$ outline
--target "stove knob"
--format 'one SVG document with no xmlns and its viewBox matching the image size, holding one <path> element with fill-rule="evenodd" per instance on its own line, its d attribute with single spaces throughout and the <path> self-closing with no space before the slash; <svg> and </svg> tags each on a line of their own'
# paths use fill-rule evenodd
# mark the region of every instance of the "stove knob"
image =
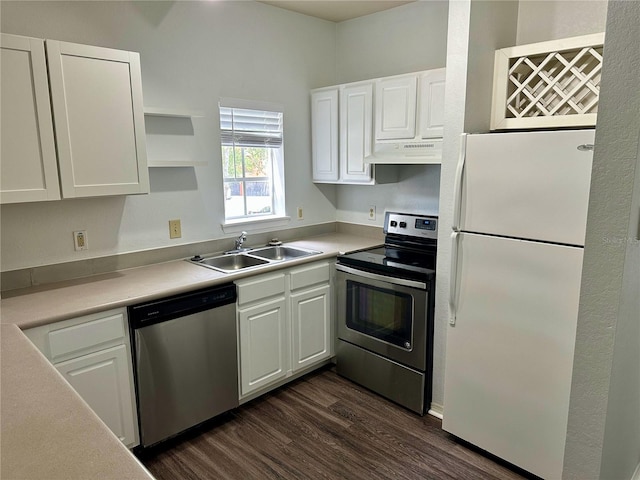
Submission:
<svg viewBox="0 0 640 480">
<path fill-rule="evenodd" d="M 399 228 L 406 228 L 407 226 L 406 222 L 402 221 L 404 222 L 400 222 L 399 226 L 401 227 Z"/>
<path fill-rule="evenodd" d="M 390 226 L 392 227 L 396 227 L 397 225 L 397 221 L 393 220 L 390 222 Z"/>
</svg>

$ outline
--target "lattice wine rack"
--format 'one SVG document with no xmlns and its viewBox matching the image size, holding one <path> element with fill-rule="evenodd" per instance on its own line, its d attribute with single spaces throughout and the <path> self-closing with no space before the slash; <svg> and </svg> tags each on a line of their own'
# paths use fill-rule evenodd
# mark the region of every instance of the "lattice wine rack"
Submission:
<svg viewBox="0 0 640 480">
<path fill-rule="evenodd" d="M 508 48 L 497 50 L 495 56 L 491 130 L 587 126 L 595 126 L 598 106 L 604 37 L 602 33 Z"/>
</svg>

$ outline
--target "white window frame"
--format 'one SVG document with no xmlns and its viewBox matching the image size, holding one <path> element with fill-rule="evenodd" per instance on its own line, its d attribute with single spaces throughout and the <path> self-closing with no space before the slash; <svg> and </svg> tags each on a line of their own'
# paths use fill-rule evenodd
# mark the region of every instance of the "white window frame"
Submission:
<svg viewBox="0 0 640 480">
<path fill-rule="evenodd" d="M 240 217 L 227 220 L 227 214 L 225 209 L 224 216 L 223 230 L 227 233 L 234 233 L 246 230 L 268 229 L 279 226 L 283 226 L 289 223 L 291 218 L 286 215 L 285 206 L 284 152 L 284 138 L 282 145 L 272 159 L 273 207 L 273 214 Z M 220 98 L 219 107 L 249 109 L 284 113 L 283 105 L 273 103 L 231 98 Z M 225 205 L 225 183 L 223 170 L 222 175 L 222 183 L 223 209 Z M 222 129 L 220 137 L 222 153 Z M 251 178 L 251 180 L 260 180 L 260 178 Z"/>
</svg>

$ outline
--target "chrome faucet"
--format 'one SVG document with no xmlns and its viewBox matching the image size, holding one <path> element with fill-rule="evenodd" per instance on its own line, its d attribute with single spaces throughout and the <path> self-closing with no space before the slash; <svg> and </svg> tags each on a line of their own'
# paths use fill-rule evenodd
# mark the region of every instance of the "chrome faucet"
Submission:
<svg viewBox="0 0 640 480">
<path fill-rule="evenodd" d="M 246 231 L 242 231 L 240 235 L 235 241 L 235 250 L 239 251 L 243 249 L 242 246 L 244 242 L 245 242 L 247 237 L 247 233 Z"/>
</svg>

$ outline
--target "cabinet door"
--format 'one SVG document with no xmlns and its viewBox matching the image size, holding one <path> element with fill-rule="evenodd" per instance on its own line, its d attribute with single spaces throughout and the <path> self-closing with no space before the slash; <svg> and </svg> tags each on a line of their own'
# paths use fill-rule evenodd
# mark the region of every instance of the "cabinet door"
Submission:
<svg viewBox="0 0 640 480">
<path fill-rule="evenodd" d="M 335 182 L 339 179 L 338 158 L 338 88 L 313 92 L 311 93 L 312 145 L 312 165 L 313 181 L 320 182 Z"/>
<path fill-rule="evenodd" d="M 1 112 L 1 148 L 0 203 L 28 202 L 60 199 L 53 126 L 51 112 L 44 44 L 43 40 L 4 34 L 0 35 Z"/>
<path fill-rule="evenodd" d="M 417 88 L 417 76 L 415 74 L 404 76 L 381 79 L 376 82 L 376 130 L 375 137 L 376 141 L 381 140 L 414 139 L 416 132 L 416 110 Z"/>
<path fill-rule="evenodd" d="M 77 392 L 112 431 L 124 444 L 130 446 L 137 443 L 136 427 L 134 423 L 134 400 L 131 380 L 129 374 L 127 358 L 127 350 L 124 344 L 111 348 L 63 362 L 54 365 Z"/>
<path fill-rule="evenodd" d="M 292 371 L 296 371 L 319 361 L 329 358 L 331 354 L 330 345 L 330 323 L 331 317 L 330 286 L 326 285 L 313 289 L 300 292 L 291 295 L 292 340 L 292 348 L 293 360 Z"/>
<path fill-rule="evenodd" d="M 251 308 L 239 310 L 239 340 L 240 358 L 241 396 L 246 395 L 276 381 L 286 377 L 289 369 L 289 335 L 286 316 L 285 297 L 276 300 L 264 303 Z"/>
<path fill-rule="evenodd" d="M 433 138 L 443 138 L 444 117 L 445 74 L 447 69 L 443 68 L 426 71 L 420 77 L 420 109 L 419 111 L 420 137 L 424 139 Z"/>
<path fill-rule="evenodd" d="M 145 133 L 139 58 L 138 53 L 46 40 L 52 102 L 58 149 L 58 156 L 63 198 L 144 193 L 149 193 L 149 187 L 145 142 Z"/>
<path fill-rule="evenodd" d="M 371 166 L 364 161 L 365 157 L 371 155 L 372 143 L 372 115 L 373 87 L 371 83 L 344 87 L 340 93 L 340 180 L 349 183 L 372 183 Z"/>
</svg>

